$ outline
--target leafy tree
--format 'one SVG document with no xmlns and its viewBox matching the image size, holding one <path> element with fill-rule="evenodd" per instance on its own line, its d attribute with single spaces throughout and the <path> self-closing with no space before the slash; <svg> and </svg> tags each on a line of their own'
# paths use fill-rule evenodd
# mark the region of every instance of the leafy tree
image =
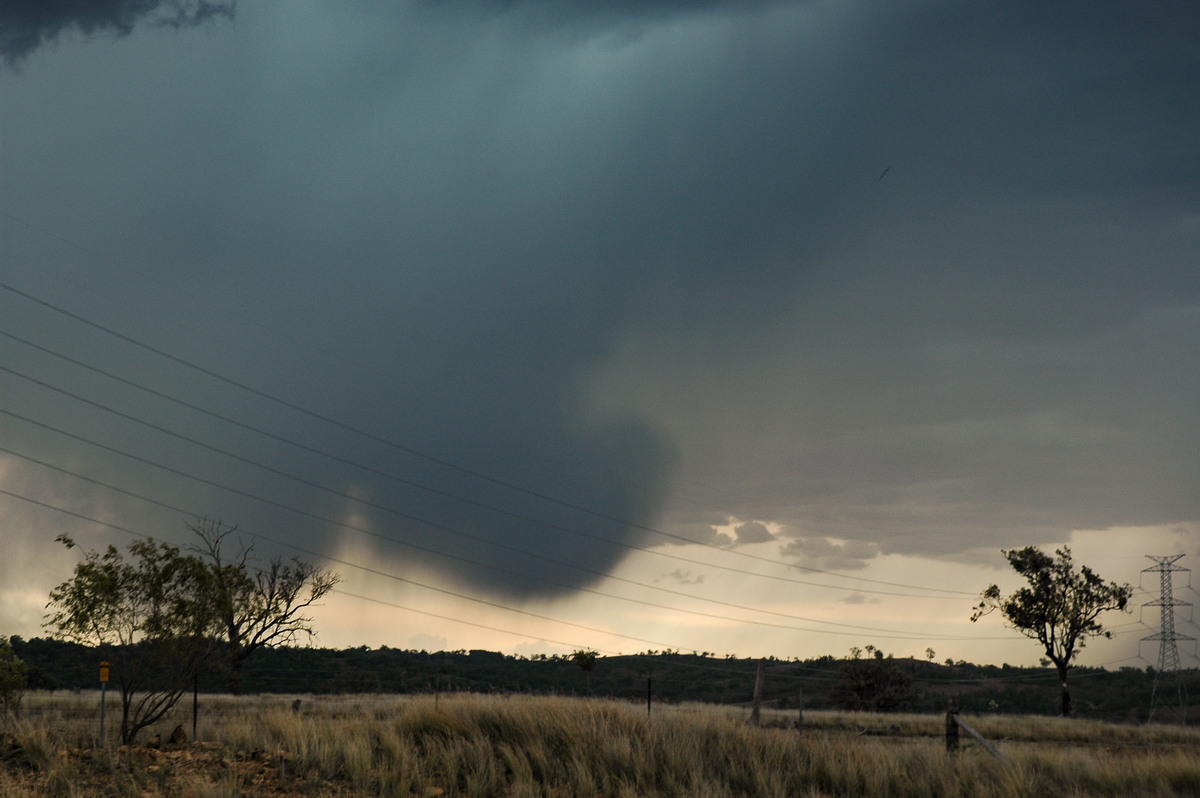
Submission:
<svg viewBox="0 0 1200 798">
<path fill-rule="evenodd" d="M 15 715 L 18 711 L 20 702 L 27 685 L 27 674 L 28 670 L 24 662 L 16 656 L 8 639 L 0 637 L 0 716 Z"/>
<path fill-rule="evenodd" d="M 44 624 L 65 639 L 96 647 L 101 658 L 112 662 L 111 674 L 119 689 L 122 710 L 121 737 L 123 744 L 131 744 L 140 730 L 158 721 L 173 708 L 208 655 L 216 619 L 205 569 L 200 561 L 166 544 L 148 540 L 131 543 L 128 560 L 112 545 L 102 553 L 91 551 L 76 565 L 74 576 L 51 591 L 49 606 L 56 609 Z M 76 547 L 71 539 L 62 535 L 57 539 L 69 548 Z"/>
<path fill-rule="evenodd" d="M 971 617 L 972 622 L 998 609 L 1010 626 L 1022 634 L 1041 643 L 1047 657 L 1057 669 L 1061 692 L 1061 713 L 1065 718 L 1071 714 L 1072 704 L 1068 684 L 1068 673 L 1077 654 L 1092 636 L 1112 637 L 1097 620 L 1101 613 L 1112 610 L 1125 610 L 1132 592 L 1131 585 L 1106 582 L 1086 566 L 1075 567 L 1069 547 L 1057 549 L 1053 558 L 1036 547 L 1027 547 L 1019 550 L 1002 551 L 1013 568 L 1028 584 L 1005 597 L 994 583 L 981 593 L 981 600 Z"/>
<path fill-rule="evenodd" d="M 911 675 L 899 667 L 891 657 L 884 659 L 883 652 L 871 646 L 877 656 L 867 659 L 853 656 L 844 662 L 839 671 L 839 678 L 830 695 L 830 701 L 839 708 L 854 711 L 896 712 L 908 708 L 918 696 Z"/>
<path fill-rule="evenodd" d="M 340 580 L 339 575 L 296 558 L 287 563 L 277 556 L 262 567 L 254 567 L 251 558 L 253 546 L 240 545 L 236 553 L 229 557 L 225 550 L 226 539 L 238 529 L 207 518 L 190 528 L 203 542 L 197 550 L 205 560 L 219 617 L 228 673 L 228 689 L 235 694 L 240 692 L 242 668 L 250 656 L 259 648 L 293 644 L 299 637 L 313 637 L 312 620 L 303 613 L 327 594 Z"/>
<path fill-rule="evenodd" d="M 585 650 L 581 649 L 573 652 L 570 658 L 586 675 L 588 691 L 590 694 L 591 690 L 590 680 L 591 678 L 591 672 L 594 668 L 597 662 L 598 652 L 591 650 Z"/>
</svg>

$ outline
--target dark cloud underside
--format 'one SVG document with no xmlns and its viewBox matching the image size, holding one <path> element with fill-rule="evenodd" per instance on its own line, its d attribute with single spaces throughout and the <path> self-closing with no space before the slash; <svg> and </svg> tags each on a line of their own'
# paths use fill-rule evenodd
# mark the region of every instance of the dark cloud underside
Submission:
<svg viewBox="0 0 1200 798">
<path fill-rule="evenodd" d="M 10 424 L 6 436 L 82 471 L 325 553 L 353 547 L 513 598 L 558 595 L 597 581 L 635 546 L 663 542 L 646 525 L 721 544 L 713 529 L 739 517 L 784 526 L 743 525 L 738 543 L 781 542 L 785 555 L 848 571 L 894 551 L 953 557 L 978 546 L 1040 542 L 1082 527 L 1195 519 L 1198 437 L 1200 182 L 1197 16 L 1181 5 L 895 2 L 447 2 L 240 4 L 236 23 L 168 44 L 158 27 L 233 15 L 232 3 L 6 3 L 0 10 L 0 49 L 21 70 L 5 72 L 5 213 L 3 225 L 16 279 L 89 317 L 375 435 L 369 440 L 230 388 L 6 296 L 5 320 L 39 342 L 354 462 L 359 469 L 172 407 L 7 342 L 4 362 L 303 480 L 188 444 L 8 376 L 5 405 L 299 511 L 371 529 L 381 540 Z M 90 511 L 178 528 L 178 516 L 61 480 L 54 488 Z M 121 38 L 68 46 L 67 31 Z"/>
<path fill-rule="evenodd" d="M 11 65 L 26 57 L 43 45 L 55 41 L 63 32 L 74 29 L 88 36 L 103 34 L 128 35 L 138 25 L 147 24 L 179 28 L 197 25 L 217 16 L 232 17 L 236 3 L 211 0 L 6 0 L 0 7 L 0 54 Z"/>
</svg>

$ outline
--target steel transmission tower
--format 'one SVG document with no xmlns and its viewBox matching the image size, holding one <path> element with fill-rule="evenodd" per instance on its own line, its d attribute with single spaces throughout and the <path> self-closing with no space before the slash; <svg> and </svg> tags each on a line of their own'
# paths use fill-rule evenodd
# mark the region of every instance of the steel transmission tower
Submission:
<svg viewBox="0 0 1200 798">
<path fill-rule="evenodd" d="M 1189 602 L 1174 599 L 1171 575 L 1175 572 L 1191 571 L 1175 564 L 1184 554 L 1164 556 L 1147 555 L 1157 566 L 1144 569 L 1142 573 L 1157 572 L 1160 576 L 1160 599 L 1146 603 L 1142 606 L 1160 606 L 1160 633 L 1143 637 L 1142 641 L 1160 641 L 1160 647 L 1152 694 L 1149 720 L 1153 719 L 1156 710 L 1171 703 L 1166 694 L 1169 690 L 1168 681 L 1174 682 L 1174 698 L 1179 708 L 1181 722 L 1186 722 L 1186 704 L 1183 682 L 1179 672 L 1180 665 L 1177 644 L 1177 640 L 1194 640 L 1190 636 L 1179 634 L 1175 632 L 1175 606 L 1191 606 Z"/>
</svg>

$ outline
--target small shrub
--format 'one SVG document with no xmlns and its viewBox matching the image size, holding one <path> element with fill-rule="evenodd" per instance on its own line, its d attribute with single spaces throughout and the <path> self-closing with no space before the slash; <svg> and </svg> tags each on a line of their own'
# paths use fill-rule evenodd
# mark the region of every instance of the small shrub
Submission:
<svg viewBox="0 0 1200 798">
<path fill-rule="evenodd" d="M 14 654 L 10 641 L 6 638 L 0 638 L 0 714 L 7 716 L 16 716 L 27 684 L 27 668 L 24 662 Z"/>
</svg>

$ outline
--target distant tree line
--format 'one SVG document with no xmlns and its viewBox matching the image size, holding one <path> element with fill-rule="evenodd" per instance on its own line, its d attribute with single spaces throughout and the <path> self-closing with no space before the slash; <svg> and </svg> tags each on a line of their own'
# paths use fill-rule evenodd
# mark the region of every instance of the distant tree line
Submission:
<svg viewBox="0 0 1200 798">
<path fill-rule="evenodd" d="M 718 704 L 748 704 L 753 694 L 756 659 L 716 658 L 680 653 L 598 657 L 590 674 L 581 670 L 569 654 L 527 658 L 480 650 L 441 652 L 361 647 L 342 649 L 286 646 L 262 650 L 248 661 L 241 676 L 242 692 L 285 694 L 458 692 L 587 695 L 589 675 L 592 695 L 644 702 L 649 678 L 655 703 L 695 701 Z M 847 709 L 944 713 L 948 696 L 959 696 L 965 713 L 1057 714 L 1060 687 L 1054 667 L 1017 667 L 868 655 L 860 658 L 826 656 L 804 660 L 768 659 L 764 689 L 765 706 L 783 709 Z M 1153 670 L 1128 667 L 1118 670 L 1078 667 L 1074 671 L 1077 716 L 1116 721 L 1146 720 L 1154 678 Z M 12 648 L 43 686 L 96 689 L 98 649 L 48 638 L 12 639 Z M 200 674 L 199 689 L 206 693 L 226 693 L 229 685 L 219 660 Z M 862 687 L 865 667 L 883 667 L 892 674 L 880 684 L 892 686 L 876 693 Z M 1200 694 L 1200 670 L 1183 672 L 1190 695 Z"/>
</svg>

